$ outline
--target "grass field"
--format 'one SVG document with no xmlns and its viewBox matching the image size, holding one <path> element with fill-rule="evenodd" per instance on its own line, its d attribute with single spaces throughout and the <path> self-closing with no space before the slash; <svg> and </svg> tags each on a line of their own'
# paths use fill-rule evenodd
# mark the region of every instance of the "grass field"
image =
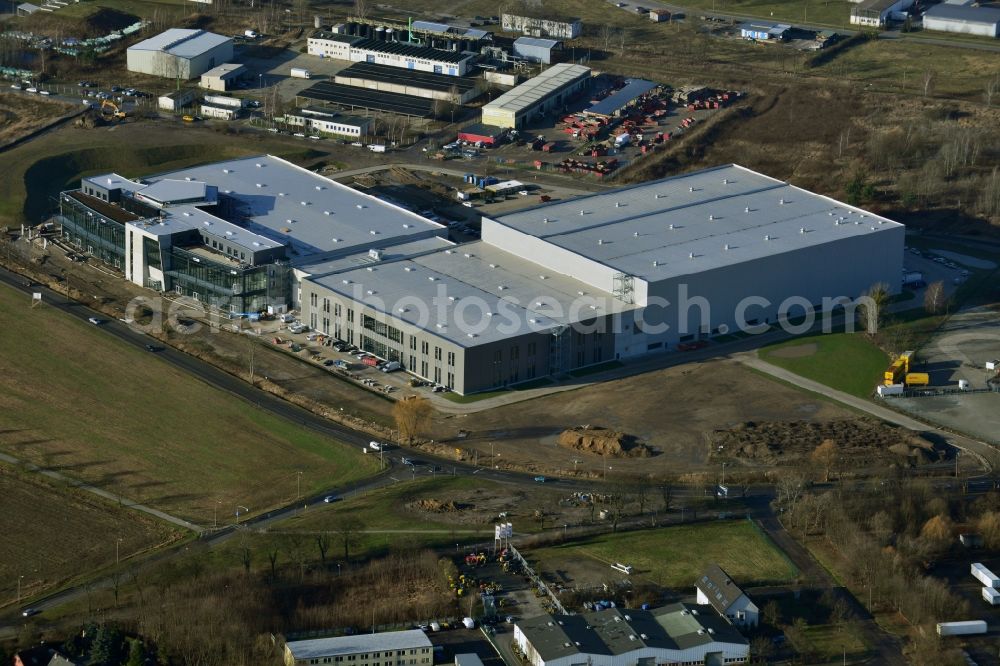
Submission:
<svg viewBox="0 0 1000 666">
<path fill-rule="evenodd" d="M 17 580 L 21 576 L 22 601 L 73 579 L 116 564 L 116 540 L 121 560 L 183 537 L 181 532 L 157 520 L 101 500 L 88 493 L 51 484 L 37 475 L 22 472 L 0 463 L 0 495 L 3 499 L 0 514 L 0 534 L 5 535 L 0 544 L 0 606 L 17 601 Z"/>
<path fill-rule="evenodd" d="M 39 128 L 77 107 L 72 107 L 67 103 L 51 101 L 44 98 L 35 97 L 11 93 L 0 95 L 0 146 L 22 137 Z"/>
<path fill-rule="evenodd" d="M 543 571 L 572 570 L 577 559 L 586 558 L 610 565 L 615 562 L 624 562 L 634 567 L 636 576 L 673 589 L 690 588 L 710 563 L 717 563 L 742 585 L 787 582 L 794 579 L 798 571 L 782 553 L 748 520 L 705 523 L 603 535 L 586 540 L 531 551 L 528 556 Z"/>
<path fill-rule="evenodd" d="M 373 473 L 376 463 L 339 443 L 259 411 L 252 406 L 204 384 L 160 361 L 154 354 L 118 343 L 101 329 L 42 306 L 31 310 L 26 297 L 5 287 L 0 290 L 0 347 L 5 351 L 0 357 L 0 450 L 75 477 L 203 524 L 211 524 L 217 508 L 220 522 L 232 516 L 237 504 L 249 507 L 254 513 L 295 499 L 298 472 L 302 470 L 301 487 L 304 495 Z"/>
<path fill-rule="evenodd" d="M 836 333 L 832 334 L 819 334 L 798 338 L 766 347 L 759 352 L 761 358 L 767 362 L 849 394 L 861 397 L 869 396 L 889 363 L 888 356 L 861 334 Z"/>
</svg>

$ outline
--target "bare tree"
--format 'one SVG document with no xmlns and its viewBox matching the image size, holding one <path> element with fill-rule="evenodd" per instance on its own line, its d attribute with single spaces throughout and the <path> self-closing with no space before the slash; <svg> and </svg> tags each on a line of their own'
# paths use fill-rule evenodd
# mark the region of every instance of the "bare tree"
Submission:
<svg viewBox="0 0 1000 666">
<path fill-rule="evenodd" d="M 244 546 L 241 550 L 241 559 L 246 573 L 249 574 L 251 570 L 252 559 L 250 547 Z"/>
<path fill-rule="evenodd" d="M 991 107 L 993 98 L 1000 90 L 1000 74 L 998 74 L 989 79 L 985 87 L 984 94 L 984 98 L 987 107 Z"/>
<path fill-rule="evenodd" d="M 926 97 L 930 96 L 933 92 L 936 79 L 936 75 L 934 71 L 930 70 L 926 70 L 923 74 L 922 78 L 923 90 L 923 95 Z"/>
<path fill-rule="evenodd" d="M 358 540 L 358 534 L 361 528 L 361 524 L 359 520 L 350 516 L 342 516 L 335 525 L 335 531 L 339 538 L 344 552 L 344 560 L 348 562 L 351 548 L 357 544 Z"/>
<path fill-rule="evenodd" d="M 616 29 L 611 25 L 607 23 L 600 25 L 599 34 L 604 51 L 609 51 L 611 43 L 616 33 Z"/>
<path fill-rule="evenodd" d="M 937 281 L 928 285 L 925 294 L 924 301 L 924 305 L 926 312 L 933 315 L 941 313 L 944 309 L 946 299 L 943 281 Z"/>
<path fill-rule="evenodd" d="M 836 442 L 831 439 L 826 439 L 815 448 L 811 455 L 811 460 L 824 468 L 824 481 L 829 482 L 831 470 L 835 464 L 839 456 L 838 448 Z"/>
<path fill-rule="evenodd" d="M 372 8 L 372 4 L 371 0 L 354 0 L 354 14 L 357 18 L 366 19 L 369 15 Z"/>
<path fill-rule="evenodd" d="M 664 513 L 669 512 L 672 503 L 674 490 L 673 485 L 670 481 L 664 481 L 659 486 L 659 488 L 662 500 Z"/>
<path fill-rule="evenodd" d="M 619 40 L 619 55 L 624 57 L 625 48 L 629 38 L 629 31 L 625 28 L 621 28 L 618 34 Z"/>
<path fill-rule="evenodd" d="M 393 416 L 401 439 L 407 442 L 412 442 L 431 417 L 433 410 L 430 404 L 425 398 L 414 397 L 407 399 L 401 399 L 393 406 Z"/>
<path fill-rule="evenodd" d="M 869 289 L 859 300 L 858 312 L 865 330 L 869 336 L 877 335 L 884 317 L 884 312 L 889 300 L 889 287 L 884 283 L 875 283 Z"/>
<path fill-rule="evenodd" d="M 324 534 L 320 534 L 316 536 L 315 541 L 320 553 L 321 561 L 325 568 L 326 562 L 326 558 L 330 545 L 330 540 L 328 535 Z"/>
</svg>

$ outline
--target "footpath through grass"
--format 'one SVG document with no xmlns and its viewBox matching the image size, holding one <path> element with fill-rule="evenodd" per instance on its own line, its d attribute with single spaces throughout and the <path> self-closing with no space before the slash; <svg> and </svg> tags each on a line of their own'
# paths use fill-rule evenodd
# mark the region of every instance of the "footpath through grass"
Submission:
<svg viewBox="0 0 1000 666">
<path fill-rule="evenodd" d="M 544 571 L 573 570 L 573 562 L 585 557 L 610 565 L 618 561 L 634 566 L 635 576 L 648 579 L 659 585 L 675 589 L 691 588 L 709 564 L 716 563 L 742 585 L 784 583 L 793 580 L 799 571 L 776 546 L 751 521 L 740 520 L 691 524 L 613 534 L 606 534 L 584 540 L 530 551 L 527 556 Z"/>
<path fill-rule="evenodd" d="M 867 397 L 871 394 L 889 363 L 889 357 L 861 333 L 836 333 L 804 336 L 765 347 L 759 351 L 760 357 L 767 362 L 796 374 L 858 397 Z"/>
<path fill-rule="evenodd" d="M 121 343 L 105 331 L 43 305 L 31 309 L 28 296 L 0 286 L 0 349 L 0 451 L 49 467 L 124 496 L 205 525 L 231 517 L 239 504 L 255 513 L 294 500 L 301 471 L 301 493 L 310 494 L 376 472 L 377 461 L 356 452 L 353 448 L 261 411 L 246 402 L 204 384 L 145 351 Z"/>
</svg>

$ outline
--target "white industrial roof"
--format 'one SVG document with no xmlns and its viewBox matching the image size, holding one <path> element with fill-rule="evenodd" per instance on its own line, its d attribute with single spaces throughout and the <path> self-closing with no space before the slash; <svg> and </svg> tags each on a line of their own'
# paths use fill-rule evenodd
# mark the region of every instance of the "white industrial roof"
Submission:
<svg viewBox="0 0 1000 666">
<path fill-rule="evenodd" d="M 513 44 L 518 45 L 551 49 L 556 47 L 560 42 L 558 40 L 523 36 L 515 40 Z"/>
<path fill-rule="evenodd" d="M 381 262 L 392 261 L 407 258 L 426 253 L 456 247 L 455 243 L 443 237 L 434 236 L 405 242 L 387 247 L 374 245 L 369 249 L 346 255 L 310 263 L 300 264 L 295 268 L 303 274 L 315 278 L 333 273 L 376 265 L 378 262 L 370 256 L 369 250 L 378 249 L 382 251 L 382 257 Z"/>
<path fill-rule="evenodd" d="M 150 51 L 162 51 L 176 56 L 189 58 L 197 56 L 225 43 L 230 42 L 230 38 L 203 30 L 172 28 L 132 46 L 127 50 Z"/>
<path fill-rule="evenodd" d="M 318 284 L 463 347 L 471 347 L 534 331 L 547 332 L 556 327 L 634 308 L 572 277 L 559 274 L 486 243 L 479 241 L 408 259 L 383 263 L 313 279 Z"/>
<path fill-rule="evenodd" d="M 444 229 L 442 225 L 397 206 L 360 192 L 276 157 L 270 155 L 237 159 L 189 168 L 145 179 L 150 183 L 166 179 L 190 179 L 216 185 L 219 194 L 236 200 L 243 208 L 238 212 L 247 219 L 244 226 L 250 231 L 292 245 L 292 259 L 324 253 L 342 252 L 391 245 L 419 234 L 434 234 Z"/>
<path fill-rule="evenodd" d="M 291 641 L 285 644 L 296 660 L 302 660 L 382 650 L 421 648 L 432 648 L 432 644 L 423 631 L 417 629 L 413 630 L 358 635 L 298 641 Z"/>
<path fill-rule="evenodd" d="M 856 236 L 903 227 L 896 222 L 735 165 L 728 165 L 526 210 L 498 218 L 497 222 L 622 272 L 651 281 L 690 274 Z"/>
<path fill-rule="evenodd" d="M 519 112 L 536 104 L 549 95 L 553 94 L 562 88 L 583 77 L 589 77 L 591 70 L 584 66 L 567 63 L 561 63 L 552 66 L 533 78 L 521 84 L 484 106 L 482 110 L 493 109 L 502 109 L 510 111 Z"/>
<path fill-rule="evenodd" d="M 972 24 L 978 24 L 994 26 L 1000 22 L 1000 9 L 993 7 L 945 4 L 932 6 L 924 13 L 924 19 L 928 18 Z"/>
<path fill-rule="evenodd" d="M 157 236 L 168 236 L 179 232 L 197 228 L 208 234 L 224 240 L 233 245 L 243 247 L 252 252 L 280 247 L 285 244 L 259 234 L 205 212 L 196 206 L 169 207 L 170 215 L 136 221 L 128 224 L 141 229 L 146 233 Z"/>
<path fill-rule="evenodd" d="M 223 78 L 246 69 L 245 65 L 233 63 L 224 63 L 213 68 L 205 72 L 200 76 L 207 77 Z"/>
<path fill-rule="evenodd" d="M 212 193 L 205 182 L 190 180 L 180 180 L 164 178 L 136 191 L 137 198 L 151 200 L 158 203 L 167 204 L 176 201 L 206 200 Z"/>
<path fill-rule="evenodd" d="M 470 27 L 454 26 L 447 24 L 421 20 L 417 20 L 412 22 L 411 26 L 413 30 L 449 34 L 470 39 L 481 39 L 492 35 L 487 31 Z"/>
<path fill-rule="evenodd" d="M 114 189 L 119 188 L 128 191 L 135 191 L 146 187 L 142 183 L 133 181 L 116 173 L 110 173 L 81 178 L 83 182 L 88 182 L 97 187 Z"/>
</svg>

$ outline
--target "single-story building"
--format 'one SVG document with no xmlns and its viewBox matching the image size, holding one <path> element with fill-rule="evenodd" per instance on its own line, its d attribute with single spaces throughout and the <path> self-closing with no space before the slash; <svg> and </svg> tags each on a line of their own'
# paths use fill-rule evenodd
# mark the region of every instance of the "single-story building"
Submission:
<svg viewBox="0 0 1000 666">
<path fill-rule="evenodd" d="M 200 87 L 211 90 L 224 92 L 234 88 L 239 80 L 244 78 L 249 74 L 249 70 L 243 65 L 231 63 L 224 63 L 202 74 L 200 80 Z"/>
<path fill-rule="evenodd" d="M 189 105 L 197 99 L 199 95 L 198 91 L 191 89 L 182 89 L 169 92 L 158 97 L 158 107 L 163 110 L 176 112 Z"/>
<path fill-rule="evenodd" d="M 948 4 L 940 4 L 932 7 L 926 11 L 923 17 L 923 29 L 984 36 L 996 38 L 1000 35 L 1000 9 L 992 7 Z"/>
<path fill-rule="evenodd" d="M 206 118 L 225 120 L 233 120 L 237 118 L 240 112 L 240 108 L 226 105 L 221 105 L 209 102 L 203 102 L 200 106 L 200 115 Z"/>
<path fill-rule="evenodd" d="M 741 35 L 742 39 L 758 41 L 781 41 L 786 39 L 791 26 L 786 24 L 755 22 L 747 22 L 740 26 Z"/>
<path fill-rule="evenodd" d="M 529 62 L 535 63 L 550 64 L 553 62 L 554 53 L 561 48 L 562 44 L 559 40 L 524 36 L 526 37 L 520 37 L 513 42 L 513 55 L 524 59 Z"/>
<path fill-rule="evenodd" d="M 33 14 L 40 11 L 40 7 L 31 3 L 24 2 L 18 5 L 16 9 L 16 14 L 19 16 L 25 16 Z"/>
<path fill-rule="evenodd" d="M 342 115 L 335 111 L 318 107 L 306 107 L 286 113 L 284 117 L 284 122 L 289 125 L 298 126 L 311 131 L 340 136 L 355 138 L 359 138 L 369 133 L 372 123 L 371 119 L 352 116 Z"/>
<path fill-rule="evenodd" d="M 463 128 L 458 133 L 458 140 L 476 144 L 482 144 L 488 146 L 493 146 L 497 144 L 506 133 L 505 129 L 497 126 L 480 123 L 476 123 Z"/>
<path fill-rule="evenodd" d="M 874 27 L 881 27 L 891 20 L 905 20 L 907 11 L 913 4 L 915 0 L 864 0 L 851 10 L 850 24 Z"/>
<path fill-rule="evenodd" d="M 671 16 L 671 11 L 664 9 L 651 9 L 649 12 L 649 17 L 651 21 L 656 22 L 666 22 L 670 20 Z"/>
<path fill-rule="evenodd" d="M 418 629 L 410 630 L 316 639 L 312 640 L 292 641 L 286 643 L 284 653 L 285 666 L 305 666 L 315 664 L 351 663 L 370 664 L 381 662 L 387 664 L 401 664 L 405 663 L 409 666 L 431 666 L 433 662 L 433 646 L 424 632 Z"/>
</svg>

